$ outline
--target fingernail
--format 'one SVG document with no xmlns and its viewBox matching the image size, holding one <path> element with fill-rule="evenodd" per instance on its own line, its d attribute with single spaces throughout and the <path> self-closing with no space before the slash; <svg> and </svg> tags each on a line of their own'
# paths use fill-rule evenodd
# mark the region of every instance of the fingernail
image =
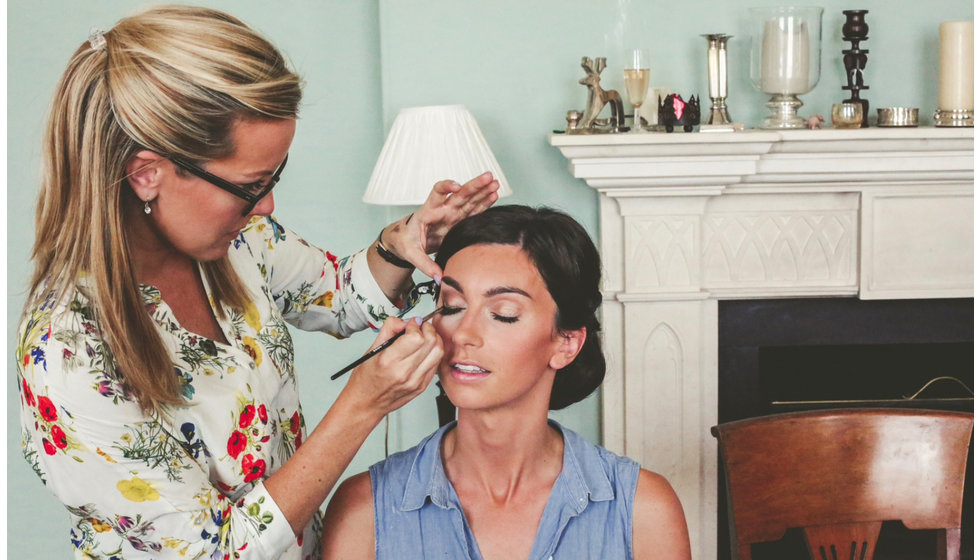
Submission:
<svg viewBox="0 0 980 560">
<path fill-rule="evenodd" d="M 440 287 L 442 279 L 441 275 L 435 275 L 433 279 L 436 285 Z"/>
<path fill-rule="evenodd" d="M 421 317 L 415 317 L 413 320 L 415 321 L 417 325 L 421 325 L 423 321 L 423 318 Z"/>
</svg>

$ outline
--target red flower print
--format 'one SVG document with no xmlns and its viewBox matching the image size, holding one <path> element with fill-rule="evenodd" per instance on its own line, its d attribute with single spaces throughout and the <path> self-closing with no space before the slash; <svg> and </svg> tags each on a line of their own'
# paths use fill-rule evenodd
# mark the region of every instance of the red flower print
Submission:
<svg viewBox="0 0 980 560">
<path fill-rule="evenodd" d="M 25 401 L 28 406 L 35 406 L 35 399 L 33 393 L 27 383 L 25 378 L 22 382 L 24 397 Z"/>
<path fill-rule="evenodd" d="M 49 455 L 55 455 L 57 451 L 56 447 L 47 439 L 45 437 L 42 442 L 45 452 Z"/>
<path fill-rule="evenodd" d="M 290 430 L 292 434 L 297 435 L 300 433 L 300 418 L 297 410 L 293 415 L 290 420 Z"/>
<path fill-rule="evenodd" d="M 297 450 L 301 446 L 303 437 L 301 433 L 297 433 L 299 434 L 296 434 L 295 442 L 296 448 Z"/>
<path fill-rule="evenodd" d="M 239 427 L 244 428 L 250 426 L 255 416 L 256 411 L 254 405 L 246 405 L 241 414 L 239 421 Z"/>
<path fill-rule="evenodd" d="M 52 426 L 51 431 L 51 435 L 54 440 L 54 444 L 60 449 L 64 449 L 67 445 L 67 439 L 65 434 L 61 427 L 56 424 Z"/>
<path fill-rule="evenodd" d="M 56 421 L 58 417 L 56 408 L 48 397 L 44 396 L 37 397 L 37 405 L 42 417 L 48 422 L 52 422 Z"/>
<path fill-rule="evenodd" d="M 259 406 L 257 410 L 260 421 L 265 425 L 268 421 L 268 415 L 266 406 L 264 404 Z"/>
<path fill-rule="evenodd" d="M 255 460 L 252 454 L 246 454 L 242 460 L 242 464 L 244 475 L 244 482 L 250 482 L 260 478 L 264 475 L 266 469 L 266 465 L 265 461 L 261 459 Z"/>
<path fill-rule="evenodd" d="M 234 431 L 228 441 L 227 450 L 230 456 L 237 459 L 237 458 L 247 446 L 247 440 L 245 435 L 239 431 Z"/>
</svg>

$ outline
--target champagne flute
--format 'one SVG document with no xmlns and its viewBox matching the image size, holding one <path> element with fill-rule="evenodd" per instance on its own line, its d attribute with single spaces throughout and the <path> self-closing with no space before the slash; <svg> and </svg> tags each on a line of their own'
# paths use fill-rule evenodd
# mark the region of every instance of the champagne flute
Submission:
<svg viewBox="0 0 980 560">
<path fill-rule="evenodd" d="M 633 107 L 633 125 L 632 132 L 639 132 L 643 130 L 639 110 L 645 99 L 649 83 L 650 73 L 649 55 L 646 49 L 632 49 L 627 52 L 627 63 L 624 69 L 624 78 L 627 94 L 630 102 Z"/>
</svg>

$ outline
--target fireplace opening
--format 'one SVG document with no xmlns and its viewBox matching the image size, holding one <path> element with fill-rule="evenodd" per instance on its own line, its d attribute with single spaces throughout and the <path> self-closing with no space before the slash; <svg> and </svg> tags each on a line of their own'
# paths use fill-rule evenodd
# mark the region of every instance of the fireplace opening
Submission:
<svg viewBox="0 0 980 560">
<path fill-rule="evenodd" d="M 868 301 L 841 298 L 719 301 L 719 423 L 789 411 L 844 407 L 907 407 L 973 411 L 973 299 Z M 901 560 L 934 556 L 935 531 L 909 531 L 899 523 L 884 524 L 875 560 Z M 973 455 L 971 442 L 963 506 L 961 558 L 973 559 Z M 758 560 L 807 557 L 801 531 L 788 533 L 782 541 L 753 548 Z M 727 508 L 723 469 L 719 463 L 719 560 L 730 559 Z"/>
</svg>

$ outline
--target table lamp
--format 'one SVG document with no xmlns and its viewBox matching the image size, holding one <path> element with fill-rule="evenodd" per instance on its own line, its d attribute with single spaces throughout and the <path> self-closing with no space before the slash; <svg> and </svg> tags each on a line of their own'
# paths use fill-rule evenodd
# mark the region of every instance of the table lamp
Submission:
<svg viewBox="0 0 980 560">
<path fill-rule="evenodd" d="M 449 179 L 462 183 L 490 170 L 500 185 L 498 192 L 500 197 L 512 194 L 504 174 L 484 138 L 474 117 L 462 104 L 405 108 L 400 111 L 394 122 L 379 156 L 363 198 L 366 203 L 384 205 L 418 205 L 424 202 L 436 182 Z"/>
</svg>

